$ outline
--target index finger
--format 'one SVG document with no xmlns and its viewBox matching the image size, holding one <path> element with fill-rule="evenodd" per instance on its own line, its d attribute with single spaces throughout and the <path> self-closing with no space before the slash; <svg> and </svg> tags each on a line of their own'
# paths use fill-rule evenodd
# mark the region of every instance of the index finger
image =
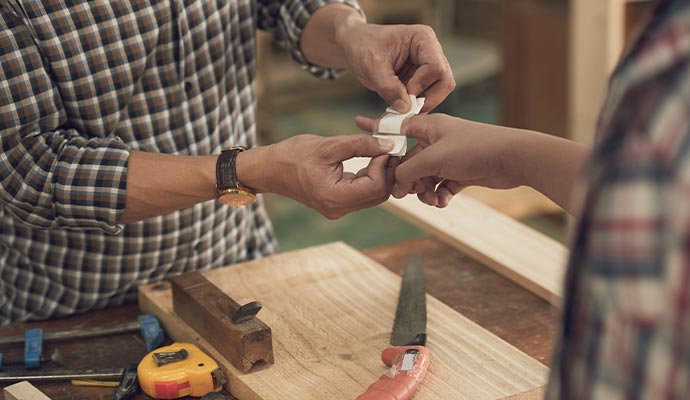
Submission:
<svg viewBox="0 0 690 400">
<path fill-rule="evenodd" d="M 456 86 L 455 80 L 451 72 L 450 74 L 435 82 L 425 90 L 424 95 L 426 99 L 424 106 L 420 112 L 429 112 L 439 105 L 449 94 L 453 92 Z"/>
<path fill-rule="evenodd" d="M 373 133 L 376 127 L 377 119 L 375 118 L 360 116 L 356 116 L 355 118 L 355 122 L 358 127 L 363 130 L 368 132 L 372 132 Z"/>
<path fill-rule="evenodd" d="M 401 134 L 409 138 L 414 138 L 425 147 L 434 142 L 433 116 L 429 115 L 418 115 L 416 116 L 412 116 L 406 119 L 401 126 Z"/>
<path fill-rule="evenodd" d="M 423 95 L 426 99 L 422 112 L 428 112 L 436 107 L 454 90 L 456 85 L 452 70 L 446 58 L 440 45 L 437 41 L 436 43 L 422 50 L 423 54 L 420 55 L 421 61 L 419 66 L 414 72 L 407 83 L 406 87 L 409 93 L 418 96 Z"/>
</svg>

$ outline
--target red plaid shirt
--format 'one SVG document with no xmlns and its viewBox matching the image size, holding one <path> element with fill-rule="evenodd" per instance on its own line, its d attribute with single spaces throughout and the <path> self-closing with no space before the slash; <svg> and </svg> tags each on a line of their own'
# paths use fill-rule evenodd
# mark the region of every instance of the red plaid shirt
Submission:
<svg viewBox="0 0 690 400">
<path fill-rule="evenodd" d="M 588 176 L 589 189 L 574 244 L 566 282 L 566 295 L 561 338 L 555 352 L 547 399 L 690 399 L 690 2 L 686 0 L 661 1 L 645 31 L 621 62 L 612 76 L 608 96 L 598 124 L 597 140 Z"/>
</svg>

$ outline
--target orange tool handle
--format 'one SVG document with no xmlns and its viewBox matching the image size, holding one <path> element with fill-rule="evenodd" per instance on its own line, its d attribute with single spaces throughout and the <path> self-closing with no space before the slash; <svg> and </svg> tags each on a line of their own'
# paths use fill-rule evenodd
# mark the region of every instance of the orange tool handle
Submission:
<svg viewBox="0 0 690 400">
<path fill-rule="evenodd" d="M 405 400 L 409 399 L 413 396 L 422 380 L 426 374 L 430 361 L 430 354 L 427 348 L 423 346 L 398 346 L 385 349 L 381 356 L 382 361 L 391 368 L 387 371 L 362 394 L 355 399 L 357 400 Z"/>
</svg>

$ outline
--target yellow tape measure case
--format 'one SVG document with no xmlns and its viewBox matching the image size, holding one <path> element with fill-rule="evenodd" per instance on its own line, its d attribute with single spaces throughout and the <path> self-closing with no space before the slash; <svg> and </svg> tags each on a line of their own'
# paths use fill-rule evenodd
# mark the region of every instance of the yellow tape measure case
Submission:
<svg viewBox="0 0 690 400">
<path fill-rule="evenodd" d="M 174 344 L 156 349 L 145 356 L 139 364 L 137 370 L 140 387 L 149 396 L 156 399 L 173 399 L 186 396 L 200 397 L 212 391 L 220 391 L 225 381 L 222 370 L 214 360 L 204 353 L 195 345 L 188 343 L 174 343 Z"/>
</svg>

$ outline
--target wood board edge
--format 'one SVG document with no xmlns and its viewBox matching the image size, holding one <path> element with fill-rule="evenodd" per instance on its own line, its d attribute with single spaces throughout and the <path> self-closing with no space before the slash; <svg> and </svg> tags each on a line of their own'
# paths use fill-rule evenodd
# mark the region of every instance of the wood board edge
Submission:
<svg viewBox="0 0 690 400">
<path fill-rule="evenodd" d="M 556 274 L 559 278 L 543 282 L 539 282 L 531 277 L 525 271 L 526 265 L 508 265 L 500 261 L 489 252 L 478 249 L 469 244 L 465 237 L 459 235 L 446 227 L 428 220 L 421 215 L 428 212 L 422 207 L 430 207 L 421 203 L 416 207 L 401 203 L 405 199 L 399 200 L 391 199 L 383 204 L 384 209 L 436 236 L 442 241 L 459 251 L 467 255 L 524 288 L 558 308 L 562 306 L 562 297 L 563 283 L 561 277 L 565 275 L 566 262 L 568 251 L 564 246 L 543 235 L 543 245 L 552 248 L 556 248 L 563 253 L 562 259 L 555 263 L 551 268 L 563 270 Z M 505 217 L 504 215 L 472 199 L 466 198 L 462 200 L 471 204 L 471 208 L 477 208 L 479 212 L 490 214 L 497 217 Z M 522 225 L 521 222 L 512 220 L 506 221 L 501 221 L 511 225 Z M 500 246 L 497 240 L 496 246 Z M 532 229 L 525 226 L 523 228 Z"/>
</svg>

